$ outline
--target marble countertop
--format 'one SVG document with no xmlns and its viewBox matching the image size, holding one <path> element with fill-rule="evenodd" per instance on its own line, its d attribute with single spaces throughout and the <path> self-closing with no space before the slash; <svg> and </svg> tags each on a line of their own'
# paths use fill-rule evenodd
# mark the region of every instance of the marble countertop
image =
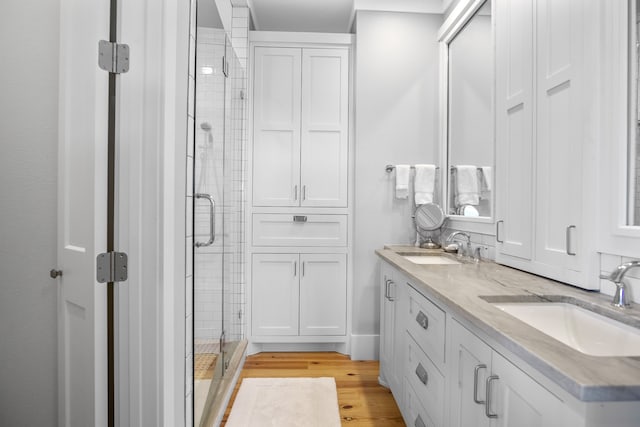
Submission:
<svg viewBox="0 0 640 427">
<path fill-rule="evenodd" d="M 640 327 L 640 308 L 636 305 L 623 311 L 610 306 L 611 297 L 594 292 L 587 291 L 490 262 L 468 262 L 457 265 L 420 265 L 412 263 L 398 254 L 417 255 L 426 251 L 408 246 L 386 246 L 376 252 L 380 257 L 409 276 L 417 290 L 437 303 L 445 306 L 454 316 L 465 319 L 579 400 L 586 401 L 623 401 L 640 400 L 640 357 L 597 357 L 581 353 L 502 311 L 481 297 L 512 297 L 561 296 L 577 300 L 591 310 L 623 320 L 629 324 Z"/>
</svg>

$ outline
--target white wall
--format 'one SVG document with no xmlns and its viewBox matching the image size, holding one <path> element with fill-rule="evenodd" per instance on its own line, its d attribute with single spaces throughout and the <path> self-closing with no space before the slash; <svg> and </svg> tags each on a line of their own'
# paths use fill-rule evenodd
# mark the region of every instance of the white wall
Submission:
<svg viewBox="0 0 640 427">
<path fill-rule="evenodd" d="M 408 243 L 415 237 L 411 217 L 413 204 L 408 200 L 394 200 L 394 177 L 383 170 L 386 164 L 437 163 L 439 158 L 438 137 L 438 56 L 437 31 L 443 21 L 440 15 L 365 11 L 358 11 L 357 16 L 355 95 L 356 114 L 355 177 L 354 291 L 353 323 L 354 347 L 366 342 L 365 347 L 372 349 L 379 333 L 379 285 L 377 279 L 377 257 L 373 252 L 387 243 Z M 352 352 L 359 358 L 375 358 L 378 354 L 367 354 L 355 347 Z"/>
<path fill-rule="evenodd" d="M 57 420 L 57 282 L 48 276 L 48 271 L 56 266 L 56 246 L 58 102 L 58 75 L 59 1 L 45 0 L 3 0 L 0 18 L 0 47 L 5 59 L 0 70 L 2 93 L 0 99 L 0 300 L 0 424 L 8 426 L 54 426 Z"/>
</svg>

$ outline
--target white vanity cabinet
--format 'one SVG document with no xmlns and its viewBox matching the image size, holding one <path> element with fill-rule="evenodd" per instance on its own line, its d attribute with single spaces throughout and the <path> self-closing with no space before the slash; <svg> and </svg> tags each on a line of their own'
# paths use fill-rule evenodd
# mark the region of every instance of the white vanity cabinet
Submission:
<svg viewBox="0 0 640 427">
<path fill-rule="evenodd" d="M 589 180 L 584 169 L 585 126 L 589 119 L 589 110 L 584 106 L 587 89 L 585 82 L 583 18 L 584 1 L 576 0 L 506 0 L 496 3 L 496 74 L 497 218 L 496 229 L 497 251 L 496 260 L 501 263 L 583 287 L 592 287 L 585 281 L 588 244 L 585 231 L 583 212 L 589 210 L 584 204 L 584 182 Z"/>
<path fill-rule="evenodd" d="M 255 47 L 253 122 L 253 206 L 347 207 L 349 119 L 349 49 L 343 48 Z"/>
<path fill-rule="evenodd" d="M 265 254 L 255 253 L 252 258 L 252 330 L 254 336 L 272 337 L 281 336 L 344 336 L 346 332 L 346 254 Z"/>
<path fill-rule="evenodd" d="M 450 414 L 450 426 L 458 427 L 521 426 L 558 427 L 570 425 L 565 418 L 563 402 L 494 350 L 454 319 L 451 323 Z"/>
</svg>

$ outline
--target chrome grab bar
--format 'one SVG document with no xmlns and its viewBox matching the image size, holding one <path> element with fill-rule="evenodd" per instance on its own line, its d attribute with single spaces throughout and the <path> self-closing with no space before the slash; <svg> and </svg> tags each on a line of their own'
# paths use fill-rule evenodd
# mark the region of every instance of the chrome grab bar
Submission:
<svg viewBox="0 0 640 427">
<path fill-rule="evenodd" d="M 212 245 L 215 240 L 215 202 L 211 195 L 203 193 L 196 193 L 195 195 L 196 199 L 206 199 L 210 204 L 210 227 L 209 240 L 206 242 L 196 242 L 195 245 L 197 247 L 204 247 Z"/>
<path fill-rule="evenodd" d="M 486 365 L 482 364 L 480 364 L 475 366 L 474 373 L 474 390 L 473 399 L 476 404 L 480 404 L 481 405 L 485 404 L 485 400 L 480 400 L 477 398 L 478 390 L 478 373 L 480 369 L 486 369 Z"/>
</svg>

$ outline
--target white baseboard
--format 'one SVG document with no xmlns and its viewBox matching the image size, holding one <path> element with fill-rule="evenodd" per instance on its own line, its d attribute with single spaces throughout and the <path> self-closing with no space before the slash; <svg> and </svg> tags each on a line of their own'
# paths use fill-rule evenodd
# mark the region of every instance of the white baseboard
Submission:
<svg viewBox="0 0 640 427">
<path fill-rule="evenodd" d="M 351 335 L 351 360 L 379 360 L 379 334 L 373 335 Z"/>
</svg>

